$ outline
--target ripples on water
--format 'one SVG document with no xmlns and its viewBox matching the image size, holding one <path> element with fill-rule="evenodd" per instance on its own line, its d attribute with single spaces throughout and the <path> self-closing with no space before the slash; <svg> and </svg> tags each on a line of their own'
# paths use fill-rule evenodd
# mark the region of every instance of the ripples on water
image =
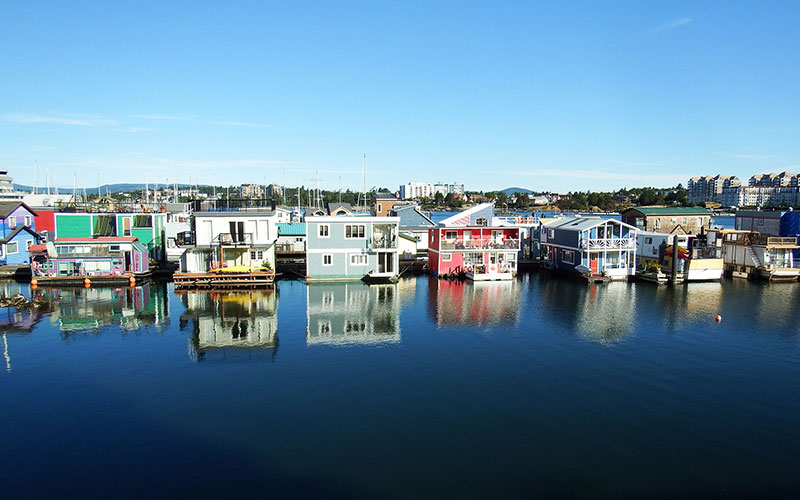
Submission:
<svg viewBox="0 0 800 500">
<path fill-rule="evenodd" d="M 673 287 L 620 283 L 592 287 L 533 273 L 505 283 L 448 282 L 425 277 L 405 279 L 396 285 L 280 283 L 276 292 L 174 294 L 171 285 L 152 283 L 128 289 L 35 289 L 13 283 L 4 284 L 6 296 L 19 292 L 45 303 L 39 311 L 4 309 L 0 316 L 5 366 L 0 376 L 4 437 L 0 441 L 0 456 L 6 458 L 1 476 L 5 498 L 194 496 L 545 497 L 794 496 L 798 487 L 800 403 L 799 285 L 729 281 Z"/>
</svg>

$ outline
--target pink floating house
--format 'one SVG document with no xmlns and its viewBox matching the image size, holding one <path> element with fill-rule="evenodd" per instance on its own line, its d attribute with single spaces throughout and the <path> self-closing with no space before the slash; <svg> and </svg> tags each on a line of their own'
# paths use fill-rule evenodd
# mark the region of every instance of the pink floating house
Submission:
<svg viewBox="0 0 800 500">
<path fill-rule="evenodd" d="M 53 277 L 132 275 L 140 276 L 149 273 L 149 261 L 147 247 L 141 244 L 136 237 L 95 237 L 93 238 L 57 238 L 54 243 L 32 246 L 30 250 L 32 268 L 36 276 Z"/>
<path fill-rule="evenodd" d="M 520 248 L 520 227 L 497 226 L 493 225 L 494 215 L 494 203 L 484 203 L 452 216 L 440 222 L 436 227 L 429 230 L 428 265 L 431 272 L 435 275 L 464 275 L 469 279 L 476 281 L 493 280 L 510 280 L 515 276 L 517 269 L 517 259 Z"/>
</svg>

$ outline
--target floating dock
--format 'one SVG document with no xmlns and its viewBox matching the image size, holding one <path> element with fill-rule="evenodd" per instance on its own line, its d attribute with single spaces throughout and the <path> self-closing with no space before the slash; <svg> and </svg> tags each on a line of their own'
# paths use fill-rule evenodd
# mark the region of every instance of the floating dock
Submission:
<svg viewBox="0 0 800 500">
<path fill-rule="evenodd" d="M 173 280 L 176 290 L 224 290 L 270 288 L 274 286 L 275 278 L 274 271 L 253 271 L 251 272 L 237 272 L 233 273 L 227 272 L 187 273 L 174 273 Z"/>
</svg>

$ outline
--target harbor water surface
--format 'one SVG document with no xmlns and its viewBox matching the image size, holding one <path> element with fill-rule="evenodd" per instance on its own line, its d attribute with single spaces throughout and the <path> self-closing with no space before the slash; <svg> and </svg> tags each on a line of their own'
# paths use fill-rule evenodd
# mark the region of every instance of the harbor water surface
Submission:
<svg viewBox="0 0 800 500">
<path fill-rule="evenodd" d="M 154 283 L 119 289 L 30 290 L 26 285 L 5 284 L 5 293 L 39 297 L 46 305 L 37 311 L 6 309 L 0 317 L 5 366 L 0 373 L 0 445 L 2 498 L 197 497 L 215 496 L 393 498 L 536 498 L 795 497 L 800 487 L 800 285 L 732 281 L 671 287 L 623 283 L 593 286 L 532 273 L 506 283 L 441 282 L 430 277 L 404 278 L 396 285 L 279 283 L 276 292 L 174 294 L 171 285 Z"/>
</svg>

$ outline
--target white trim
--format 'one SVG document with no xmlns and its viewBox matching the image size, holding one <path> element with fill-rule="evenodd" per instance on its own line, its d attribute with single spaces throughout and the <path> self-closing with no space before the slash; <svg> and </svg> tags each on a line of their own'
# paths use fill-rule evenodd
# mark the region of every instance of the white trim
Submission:
<svg viewBox="0 0 800 500">
<path fill-rule="evenodd" d="M 316 233 L 318 238 L 330 238 L 330 224 L 318 224 L 317 227 L 317 231 Z M 321 234 L 323 228 L 325 228 L 325 235 Z"/>
<path fill-rule="evenodd" d="M 367 266 L 368 264 L 368 256 L 367 254 L 359 253 L 353 253 L 349 255 L 349 265 L 352 266 Z M 354 262 L 354 257 L 363 257 L 363 262 Z M 357 259 L 360 260 L 362 259 Z"/>
<path fill-rule="evenodd" d="M 8 242 L 6 245 L 6 255 L 15 255 L 15 254 L 19 253 L 19 249 L 18 242 L 14 241 L 15 242 Z M 8 249 L 10 248 L 7 248 L 11 245 L 15 245 L 15 249 L 13 252 Z"/>
<path fill-rule="evenodd" d="M 333 266 L 333 255 L 331 254 L 323 254 L 322 257 L 322 266 Z M 330 262 L 329 263 L 325 263 L 325 258 L 328 257 L 330 258 Z"/>
</svg>

